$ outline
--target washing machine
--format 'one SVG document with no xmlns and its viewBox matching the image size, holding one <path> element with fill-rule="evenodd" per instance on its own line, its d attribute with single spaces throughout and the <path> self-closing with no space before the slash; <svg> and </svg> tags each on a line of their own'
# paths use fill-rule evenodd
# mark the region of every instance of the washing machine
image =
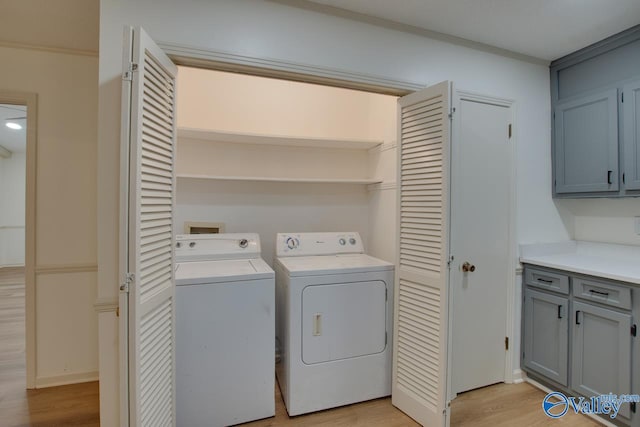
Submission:
<svg viewBox="0 0 640 427">
<path fill-rule="evenodd" d="M 365 254 L 361 236 L 355 232 L 340 233 L 277 233 L 275 268 L 276 275 L 276 339 L 280 359 L 276 366 L 276 374 L 288 414 L 292 416 L 387 396 L 391 394 L 392 335 L 394 270 L 393 264 Z"/>
<path fill-rule="evenodd" d="M 274 416 L 275 412 L 274 390 L 275 316 L 275 296 L 274 272 L 260 257 L 260 242 L 258 234 L 214 234 L 210 235 L 180 235 L 176 237 L 176 268 L 175 272 L 176 290 L 176 419 L 178 427 L 222 427 Z"/>
</svg>

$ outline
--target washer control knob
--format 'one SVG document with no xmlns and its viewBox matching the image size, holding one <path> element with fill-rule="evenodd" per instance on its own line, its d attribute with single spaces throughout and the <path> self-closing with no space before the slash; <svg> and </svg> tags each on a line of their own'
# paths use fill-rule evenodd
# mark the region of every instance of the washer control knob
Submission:
<svg viewBox="0 0 640 427">
<path fill-rule="evenodd" d="M 299 240 L 295 238 L 291 237 L 288 237 L 286 241 L 286 244 L 288 248 L 292 250 L 295 249 L 299 246 Z"/>
<path fill-rule="evenodd" d="M 340 238 L 339 240 L 339 244 L 343 246 L 346 244 L 346 240 L 344 238 Z"/>
<path fill-rule="evenodd" d="M 356 239 L 352 237 L 352 238 L 349 239 L 349 243 L 352 245 L 355 245 L 356 243 Z"/>
<path fill-rule="evenodd" d="M 177 248 L 181 248 L 182 244 L 181 242 L 176 242 L 176 246 Z"/>
<path fill-rule="evenodd" d="M 241 239 L 239 242 L 239 247 L 243 249 L 248 247 L 249 241 L 246 239 Z"/>
<path fill-rule="evenodd" d="M 191 248 L 195 247 L 196 243 L 196 242 L 193 241 L 189 243 L 189 247 Z"/>
</svg>

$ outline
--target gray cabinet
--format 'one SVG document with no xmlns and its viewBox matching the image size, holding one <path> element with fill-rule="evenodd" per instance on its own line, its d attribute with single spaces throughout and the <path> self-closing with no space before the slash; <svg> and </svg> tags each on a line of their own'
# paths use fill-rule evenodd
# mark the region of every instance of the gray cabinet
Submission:
<svg viewBox="0 0 640 427">
<path fill-rule="evenodd" d="M 623 113 L 624 169 L 626 188 L 630 190 L 640 190 L 640 80 L 626 84 L 623 89 Z"/>
<path fill-rule="evenodd" d="M 555 193 L 614 192 L 619 191 L 618 178 L 618 118 L 617 89 L 610 89 L 556 105 L 554 113 L 555 119 Z"/>
<path fill-rule="evenodd" d="M 573 305 L 572 314 L 573 323 L 572 332 L 572 348 L 573 354 L 571 366 L 571 388 L 584 396 L 592 396 L 613 393 L 618 395 L 631 393 L 631 315 L 587 303 L 575 301 Z M 619 415 L 630 418 L 629 404 L 624 404 L 621 409 Z"/>
<path fill-rule="evenodd" d="M 525 367 L 553 380 L 564 386 L 568 385 L 567 377 L 568 361 L 568 324 L 569 308 L 568 298 L 549 294 L 530 289 L 525 289 L 524 324 L 524 346 L 523 359 Z"/>
<path fill-rule="evenodd" d="M 551 136 L 552 140 L 553 197 L 563 198 L 608 197 L 640 197 L 640 151 L 638 147 L 639 131 L 638 126 L 640 63 L 640 24 L 554 61 L 550 64 L 550 77 L 552 124 Z"/>
<path fill-rule="evenodd" d="M 606 394 L 638 394 L 640 390 L 640 338 L 636 337 L 636 323 L 640 315 L 640 289 L 626 283 L 526 264 L 523 274 L 522 348 L 521 366 L 531 377 L 549 385 L 553 389 L 574 396 L 589 397 Z M 640 427 L 640 416 L 632 411 L 632 406 L 626 403 L 621 407 L 617 421 L 636 427 Z"/>
</svg>

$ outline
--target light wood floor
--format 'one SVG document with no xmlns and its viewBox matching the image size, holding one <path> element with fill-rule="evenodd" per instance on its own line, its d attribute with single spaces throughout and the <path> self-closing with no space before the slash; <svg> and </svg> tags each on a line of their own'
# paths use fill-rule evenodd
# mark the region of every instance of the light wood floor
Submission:
<svg viewBox="0 0 640 427">
<path fill-rule="evenodd" d="M 0 427 L 13 427 L 99 426 L 99 399 L 97 382 L 34 390 L 25 390 L 24 325 L 24 285 L 21 271 L 4 271 L 0 270 Z M 455 427 L 541 426 L 597 426 L 597 424 L 584 416 L 569 414 L 558 420 L 552 420 L 542 413 L 541 403 L 545 393 L 528 384 L 514 385 L 501 384 L 461 394 L 453 403 L 451 425 Z M 251 427 L 286 426 L 387 427 L 401 427 L 419 426 L 414 421 L 392 406 L 390 398 L 385 398 L 292 418 L 288 417 L 279 390 L 276 385 L 276 417 L 243 425 Z"/>
<path fill-rule="evenodd" d="M 594 427 L 599 425 L 585 416 L 567 413 L 563 418 L 555 420 L 547 417 L 543 412 L 541 406 L 545 393 L 526 383 L 514 385 L 499 384 L 461 394 L 452 403 L 451 427 L 463 427 L 560 426 L 572 427 L 577 426 Z M 298 426 L 309 427 L 313 426 L 362 427 L 407 427 L 420 425 L 391 405 L 391 398 L 384 398 L 292 418 L 288 416 L 279 390 L 276 385 L 276 417 L 244 424 L 244 427 Z"/>
<path fill-rule="evenodd" d="M 94 382 L 35 390 L 26 390 L 24 303 L 24 283 L 22 269 L 0 269 L 0 427 L 11 427 L 99 426 L 99 406 L 98 383 Z"/>
</svg>

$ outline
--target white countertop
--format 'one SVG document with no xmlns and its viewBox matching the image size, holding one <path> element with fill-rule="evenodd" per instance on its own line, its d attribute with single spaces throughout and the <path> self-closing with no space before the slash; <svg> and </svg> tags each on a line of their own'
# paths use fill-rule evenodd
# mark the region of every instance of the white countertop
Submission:
<svg viewBox="0 0 640 427">
<path fill-rule="evenodd" d="M 568 241 L 556 243 L 534 244 L 520 245 L 520 262 L 535 265 L 589 275 L 640 285 L 640 246 L 623 245 L 577 241 Z"/>
</svg>

